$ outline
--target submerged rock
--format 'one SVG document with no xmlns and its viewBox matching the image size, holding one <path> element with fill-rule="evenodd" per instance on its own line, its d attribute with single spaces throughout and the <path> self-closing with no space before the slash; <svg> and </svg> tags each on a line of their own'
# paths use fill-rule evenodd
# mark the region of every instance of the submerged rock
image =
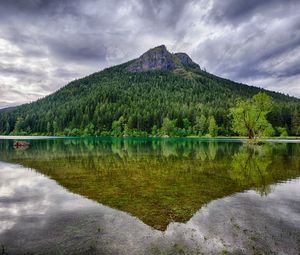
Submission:
<svg viewBox="0 0 300 255">
<path fill-rule="evenodd" d="M 17 148 L 28 148 L 29 146 L 29 142 L 23 141 L 17 141 L 14 143 L 14 147 Z"/>
</svg>

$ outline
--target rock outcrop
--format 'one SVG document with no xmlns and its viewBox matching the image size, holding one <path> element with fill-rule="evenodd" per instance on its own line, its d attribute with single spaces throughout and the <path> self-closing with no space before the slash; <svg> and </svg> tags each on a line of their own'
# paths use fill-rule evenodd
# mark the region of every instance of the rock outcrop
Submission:
<svg viewBox="0 0 300 255">
<path fill-rule="evenodd" d="M 195 68 L 200 69 L 199 65 L 193 62 L 191 58 L 185 53 L 177 53 L 173 54 L 168 51 L 165 45 L 161 45 L 151 49 L 144 53 L 139 58 L 135 60 L 128 66 L 128 70 L 132 72 L 140 72 L 153 70 L 157 70 L 172 71 L 176 69 L 185 68 L 183 67 Z"/>
<path fill-rule="evenodd" d="M 179 58 L 180 61 L 182 65 L 187 67 L 194 68 L 199 68 L 200 70 L 200 66 L 194 62 L 192 60 L 186 53 L 175 53 L 174 56 L 178 58 Z"/>
</svg>

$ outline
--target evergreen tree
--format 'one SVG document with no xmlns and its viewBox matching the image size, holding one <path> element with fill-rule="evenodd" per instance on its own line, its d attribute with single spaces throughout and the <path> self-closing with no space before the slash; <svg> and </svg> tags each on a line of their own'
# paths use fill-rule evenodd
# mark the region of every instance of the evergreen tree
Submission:
<svg viewBox="0 0 300 255">
<path fill-rule="evenodd" d="M 208 130 L 209 136 L 210 134 L 213 138 L 214 137 L 218 135 L 218 127 L 215 120 L 214 116 L 211 116 L 209 119 L 209 125 Z"/>
<path fill-rule="evenodd" d="M 194 128 L 194 129 L 197 135 L 201 136 L 205 134 L 207 129 L 206 117 L 202 114 L 199 118 L 199 116 L 196 117 L 196 122 Z"/>
<path fill-rule="evenodd" d="M 52 134 L 52 127 L 49 121 L 47 123 L 47 133 L 48 135 Z"/>
<path fill-rule="evenodd" d="M 298 111 L 296 109 L 293 113 L 292 117 L 291 118 L 291 133 L 294 135 L 299 136 L 300 134 L 300 115 Z"/>
<path fill-rule="evenodd" d="M 56 121 L 53 121 L 52 125 L 53 127 L 53 131 L 55 135 L 57 135 L 59 131 L 59 129 L 58 125 Z"/>
<path fill-rule="evenodd" d="M 15 124 L 14 132 L 15 134 L 19 134 L 23 132 L 24 132 L 25 124 L 24 119 L 22 117 L 18 117 Z"/>
<path fill-rule="evenodd" d="M 10 126 L 8 120 L 5 125 L 5 130 L 4 134 L 7 135 L 10 133 Z"/>
</svg>

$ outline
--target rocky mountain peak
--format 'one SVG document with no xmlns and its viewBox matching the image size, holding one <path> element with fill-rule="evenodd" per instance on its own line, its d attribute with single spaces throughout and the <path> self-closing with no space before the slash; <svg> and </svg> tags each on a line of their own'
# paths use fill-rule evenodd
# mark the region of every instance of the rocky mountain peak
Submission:
<svg viewBox="0 0 300 255">
<path fill-rule="evenodd" d="M 188 55 L 189 54 L 183 53 L 175 53 L 174 55 L 178 58 L 179 58 L 180 61 L 182 65 L 194 68 L 200 68 L 200 66 L 194 62 L 193 61 Z"/>
<path fill-rule="evenodd" d="M 172 71 L 176 69 L 185 67 L 196 68 L 200 69 L 199 65 L 193 62 L 191 58 L 185 53 L 177 53 L 173 54 L 168 51 L 165 45 L 161 45 L 156 47 L 149 50 L 143 54 L 137 59 L 132 62 L 128 67 L 128 70 L 132 72 L 140 72 L 154 70 L 159 70 Z"/>
</svg>

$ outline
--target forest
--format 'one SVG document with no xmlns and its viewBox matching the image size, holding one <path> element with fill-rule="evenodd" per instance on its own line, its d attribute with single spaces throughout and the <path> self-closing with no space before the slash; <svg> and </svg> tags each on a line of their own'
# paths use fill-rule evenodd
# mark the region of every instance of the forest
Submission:
<svg viewBox="0 0 300 255">
<path fill-rule="evenodd" d="M 124 64 L 108 68 L 83 78 L 71 82 L 56 92 L 37 101 L 9 109 L 0 110 L 0 134 L 5 135 L 35 135 L 76 136 L 170 136 L 174 137 L 197 136 L 201 137 L 230 136 L 240 135 L 233 127 L 233 117 L 230 109 L 236 105 L 238 100 L 247 100 L 262 91 L 272 98 L 273 105 L 266 117 L 271 126 L 263 136 L 300 136 L 300 99 L 255 87 L 242 84 L 218 77 L 203 70 L 185 69 L 172 72 L 159 70 L 136 73 L 129 72 L 126 68 L 130 62 Z"/>
</svg>

